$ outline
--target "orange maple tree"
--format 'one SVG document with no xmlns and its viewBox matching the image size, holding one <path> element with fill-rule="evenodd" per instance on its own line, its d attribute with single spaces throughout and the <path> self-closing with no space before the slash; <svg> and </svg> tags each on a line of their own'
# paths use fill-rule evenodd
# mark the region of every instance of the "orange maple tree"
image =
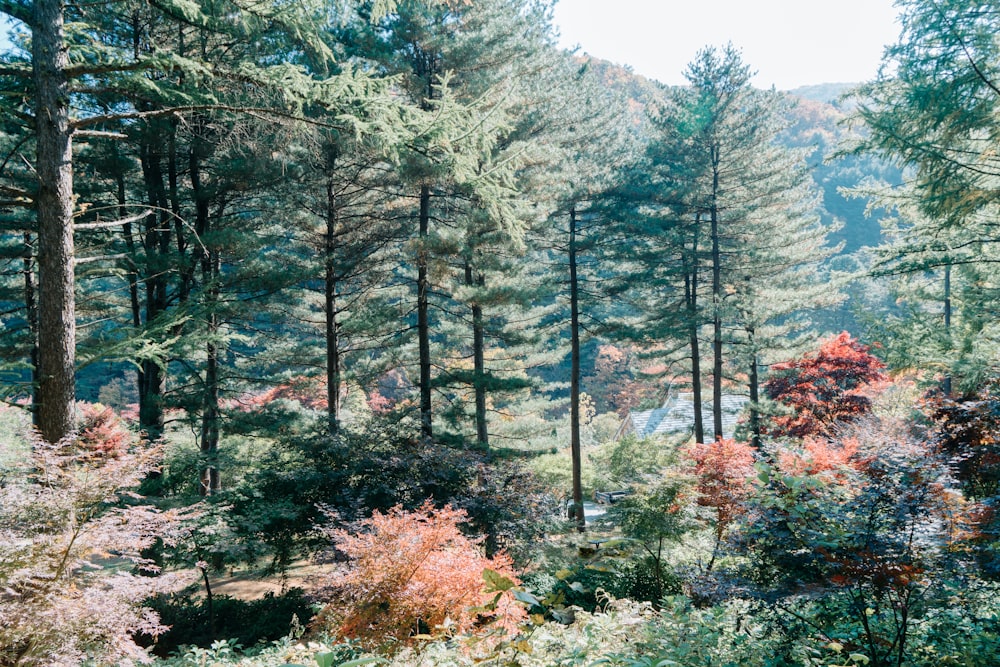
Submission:
<svg viewBox="0 0 1000 667">
<path fill-rule="evenodd" d="M 698 504 L 716 510 L 715 532 L 716 542 L 708 569 L 710 570 L 720 547 L 727 528 L 734 520 L 745 513 L 745 502 L 753 492 L 752 478 L 754 471 L 754 448 L 748 444 L 729 439 L 719 439 L 711 443 L 696 443 L 687 448 L 687 455 L 694 461 L 694 472 L 698 480 Z"/>
</svg>

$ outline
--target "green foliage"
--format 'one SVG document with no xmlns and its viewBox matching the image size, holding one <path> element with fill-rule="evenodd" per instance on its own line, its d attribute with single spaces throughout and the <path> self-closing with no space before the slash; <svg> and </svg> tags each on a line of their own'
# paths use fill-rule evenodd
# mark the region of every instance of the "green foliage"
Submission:
<svg viewBox="0 0 1000 667">
<path fill-rule="evenodd" d="M 210 620 L 204 599 L 186 594 L 159 595 L 149 600 L 147 605 L 159 614 L 161 622 L 170 629 L 152 640 L 149 636 L 141 639 L 159 656 L 165 657 L 185 646 L 211 648 L 217 637 L 226 637 L 232 644 L 248 648 L 264 643 L 268 644 L 288 635 L 296 628 L 308 625 L 314 614 L 312 603 L 301 589 L 294 588 L 277 595 L 268 592 L 263 598 L 247 601 L 224 595 L 213 595 L 214 628 Z"/>
</svg>

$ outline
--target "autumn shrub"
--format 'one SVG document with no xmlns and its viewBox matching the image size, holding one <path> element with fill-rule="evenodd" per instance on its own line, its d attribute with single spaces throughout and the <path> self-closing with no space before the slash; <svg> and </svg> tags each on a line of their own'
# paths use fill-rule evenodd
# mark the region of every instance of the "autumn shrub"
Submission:
<svg viewBox="0 0 1000 667">
<path fill-rule="evenodd" d="M 124 420 L 111 408 L 98 403 L 82 403 L 78 405 L 79 416 L 78 434 L 75 440 L 75 445 L 84 451 L 100 456 L 116 456 L 128 448 L 134 439 Z"/>
<path fill-rule="evenodd" d="M 800 449 L 778 466 L 759 464 L 759 490 L 752 499 L 751 523 L 745 527 L 746 553 L 754 564 L 751 575 L 763 595 L 781 602 L 772 607 L 791 619 L 808 616 L 808 632 L 821 631 L 852 645 L 874 665 L 894 665 L 912 659 L 914 626 L 928 621 L 949 596 L 937 596 L 946 581 L 954 581 L 967 567 L 962 555 L 970 507 L 956 490 L 948 467 L 923 434 L 903 422 L 867 417 L 844 429 L 840 440 L 828 443 L 832 452 L 822 452 L 819 441 L 813 441 L 811 459 Z"/>
<path fill-rule="evenodd" d="M 463 529 L 485 537 L 483 544 L 488 555 L 502 548 L 514 557 L 529 552 L 531 541 L 543 534 L 555 513 L 553 497 L 520 460 L 491 459 L 487 453 L 454 449 L 412 438 L 412 424 L 377 418 L 358 429 L 346 428 L 334 438 L 323 432 L 326 422 L 277 438 L 255 459 L 255 468 L 227 493 L 226 503 L 232 507 L 229 519 L 236 540 L 248 560 L 269 562 L 278 574 L 296 560 L 310 555 L 325 544 L 313 527 L 322 520 L 321 505 L 336 510 L 345 522 L 365 519 L 374 510 L 385 512 L 397 504 L 408 510 L 416 510 L 430 497 L 439 505 L 447 503 L 466 512 L 468 520 Z"/>
<path fill-rule="evenodd" d="M 711 570 L 728 527 L 745 513 L 745 502 L 753 490 L 751 481 L 754 475 L 754 450 L 749 444 L 721 438 L 709 443 L 693 443 L 684 451 L 693 463 L 693 473 L 697 480 L 698 505 L 711 508 L 715 514 L 714 520 L 715 547 L 706 569 Z"/>
<path fill-rule="evenodd" d="M 511 632 L 527 617 L 524 609 L 508 591 L 494 596 L 484 591 L 484 571 L 489 570 L 517 582 L 510 559 L 501 552 L 488 559 L 482 552 L 481 540 L 464 536 L 459 527 L 467 518 L 465 512 L 448 506 L 436 508 L 428 501 L 412 513 L 398 506 L 385 513 L 377 511 L 351 531 L 341 528 L 329 529 L 327 533 L 338 550 L 347 556 L 350 564 L 330 577 L 324 597 L 328 602 L 317 617 L 316 628 L 363 641 L 376 647 L 407 641 L 416 634 L 465 633 L 486 622 Z"/>
<path fill-rule="evenodd" d="M 53 445 L 31 436 L 29 473 L 0 484 L 0 665 L 77 665 L 87 660 L 104 665 L 147 660 L 147 654 L 132 640 L 135 633 L 159 634 L 164 628 L 154 612 L 142 604 L 150 595 L 176 586 L 174 577 L 156 575 L 156 567 L 142 553 L 158 537 L 170 540 L 171 526 L 179 519 L 176 513 L 161 512 L 141 503 L 132 491 L 157 463 L 158 451 L 127 448 L 121 441 L 103 442 L 95 437 L 81 442 L 70 438 Z M 94 456 L 94 451 L 113 451 L 115 456 Z"/>
</svg>

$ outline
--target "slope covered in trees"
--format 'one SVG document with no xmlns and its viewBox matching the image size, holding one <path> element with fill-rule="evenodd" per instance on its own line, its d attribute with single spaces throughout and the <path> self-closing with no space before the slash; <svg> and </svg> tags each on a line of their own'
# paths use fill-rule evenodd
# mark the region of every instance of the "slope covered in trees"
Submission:
<svg viewBox="0 0 1000 667">
<path fill-rule="evenodd" d="M 122 664 L 155 656 L 163 664 L 496 664 L 989 665 L 998 651 L 997 447 L 996 156 L 1000 14 L 966 0 L 900 2 L 904 31 L 878 78 L 856 89 L 829 83 L 785 94 L 751 87 L 752 67 L 733 44 L 693 52 L 684 86 L 669 88 L 557 48 L 548 0 L 294 2 L 226 0 L 76 3 L 0 0 L 16 32 L 0 61 L 0 665 Z M 253 600 L 239 584 L 249 578 L 275 585 L 276 594 Z M 735 404 L 744 405 L 733 438 L 722 426 Z"/>
</svg>

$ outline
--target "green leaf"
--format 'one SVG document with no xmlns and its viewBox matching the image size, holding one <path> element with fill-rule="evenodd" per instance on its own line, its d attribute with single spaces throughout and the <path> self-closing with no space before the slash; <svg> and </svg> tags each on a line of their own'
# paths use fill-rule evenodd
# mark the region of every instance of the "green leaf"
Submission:
<svg viewBox="0 0 1000 667">
<path fill-rule="evenodd" d="M 338 667 L 360 667 L 364 665 L 385 664 L 389 663 L 383 658 L 372 656 L 352 660 L 347 662 L 341 663 Z"/>
<path fill-rule="evenodd" d="M 541 606 L 542 604 L 538 598 L 530 593 L 519 589 L 514 589 L 513 594 L 516 599 L 527 604 L 532 605 Z"/>
<path fill-rule="evenodd" d="M 503 592 L 514 588 L 515 584 L 512 580 L 488 568 L 483 571 L 483 578 L 487 585 L 486 592 L 493 592 L 498 591 Z"/>
</svg>

